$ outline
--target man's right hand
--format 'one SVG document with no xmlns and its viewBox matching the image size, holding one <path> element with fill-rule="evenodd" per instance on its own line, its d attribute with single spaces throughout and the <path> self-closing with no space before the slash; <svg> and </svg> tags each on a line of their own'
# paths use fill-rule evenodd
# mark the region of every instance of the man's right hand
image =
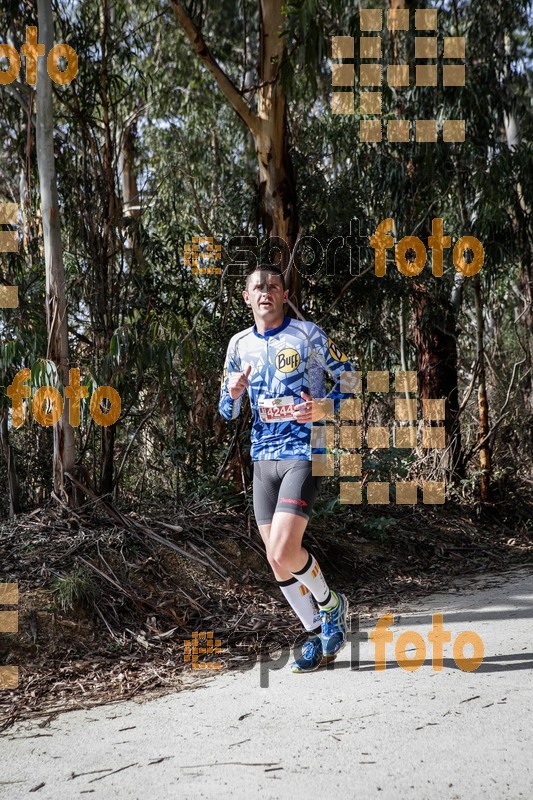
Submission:
<svg viewBox="0 0 533 800">
<path fill-rule="evenodd" d="M 244 372 L 234 372 L 230 374 L 228 382 L 228 390 L 230 397 L 234 400 L 238 399 L 243 393 L 249 385 L 248 377 L 249 377 L 251 370 L 251 365 L 249 365 Z"/>
</svg>

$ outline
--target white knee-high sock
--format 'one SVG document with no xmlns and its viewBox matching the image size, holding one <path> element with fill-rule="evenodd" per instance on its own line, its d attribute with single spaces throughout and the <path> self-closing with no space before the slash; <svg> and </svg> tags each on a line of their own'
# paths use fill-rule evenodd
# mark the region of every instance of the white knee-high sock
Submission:
<svg viewBox="0 0 533 800">
<path fill-rule="evenodd" d="M 324 576 L 316 559 L 311 553 L 308 553 L 308 559 L 304 567 L 297 572 L 290 572 L 294 577 L 310 590 L 320 608 L 328 608 L 335 607 L 337 603 L 337 597 L 330 590 Z"/>
<path fill-rule="evenodd" d="M 276 581 L 279 587 L 289 604 L 301 621 L 307 631 L 320 630 L 320 618 L 315 605 L 312 594 L 309 589 L 294 577 L 284 581 Z"/>
</svg>

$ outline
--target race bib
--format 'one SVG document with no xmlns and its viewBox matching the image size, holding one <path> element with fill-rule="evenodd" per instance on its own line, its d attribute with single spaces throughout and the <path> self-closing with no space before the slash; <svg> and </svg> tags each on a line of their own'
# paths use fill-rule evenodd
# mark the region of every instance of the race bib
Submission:
<svg viewBox="0 0 533 800">
<path fill-rule="evenodd" d="M 293 415 L 294 401 L 295 398 L 291 396 L 284 396 L 275 398 L 266 398 L 262 397 L 258 398 L 258 409 L 260 418 L 263 423 L 271 423 L 280 422 L 288 419 L 292 419 Z"/>
</svg>

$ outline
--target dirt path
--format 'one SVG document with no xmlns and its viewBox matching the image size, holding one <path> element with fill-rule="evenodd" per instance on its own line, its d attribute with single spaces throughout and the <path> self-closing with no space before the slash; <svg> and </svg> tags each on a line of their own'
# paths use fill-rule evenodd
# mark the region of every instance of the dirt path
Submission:
<svg viewBox="0 0 533 800">
<path fill-rule="evenodd" d="M 2 735 L 3 767 L 0 786 L 12 800 L 31 795 L 48 800 L 92 794 L 93 798 L 130 800 L 180 798 L 310 798 L 335 793 L 343 797 L 432 799 L 530 798 L 532 781 L 533 643 L 533 571 L 524 569 L 456 585 L 455 589 L 394 610 L 393 643 L 386 643 L 386 670 L 374 670 L 374 643 L 367 638 L 377 619 L 361 621 L 360 633 L 340 655 L 334 669 L 296 676 L 287 667 L 288 655 L 241 672 L 216 673 L 198 688 L 140 703 L 130 702 L 63 714 L 43 728 L 35 721 L 17 723 Z M 484 661 L 476 672 L 465 672 L 454 661 L 453 642 L 464 629 L 474 631 L 484 642 Z M 399 635 L 410 629 L 421 635 L 427 649 L 426 661 L 411 673 L 399 666 L 394 655 Z M 444 627 L 452 633 L 452 642 L 444 645 L 443 671 L 433 670 L 428 633 L 432 624 L 431 614 L 444 613 Z M 406 657 L 416 656 L 412 643 Z M 468 645 L 463 655 L 472 655 Z"/>
</svg>

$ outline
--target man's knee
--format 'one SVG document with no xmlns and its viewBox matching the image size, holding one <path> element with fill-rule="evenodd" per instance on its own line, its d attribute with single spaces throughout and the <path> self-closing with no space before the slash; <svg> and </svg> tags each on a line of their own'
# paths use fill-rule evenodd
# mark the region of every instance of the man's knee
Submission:
<svg viewBox="0 0 533 800">
<path fill-rule="evenodd" d="M 282 568 L 291 570 L 294 566 L 294 558 L 301 548 L 301 543 L 290 536 L 290 532 L 286 531 L 281 531 L 270 538 L 269 553 L 273 561 Z"/>
<path fill-rule="evenodd" d="M 271 567 L 274 571 L 279 571 L 283 567 L 277 560 L 274 556 L 270 548 L 267 548 L 266 553 L 268 562 Z"/>
</svg>

